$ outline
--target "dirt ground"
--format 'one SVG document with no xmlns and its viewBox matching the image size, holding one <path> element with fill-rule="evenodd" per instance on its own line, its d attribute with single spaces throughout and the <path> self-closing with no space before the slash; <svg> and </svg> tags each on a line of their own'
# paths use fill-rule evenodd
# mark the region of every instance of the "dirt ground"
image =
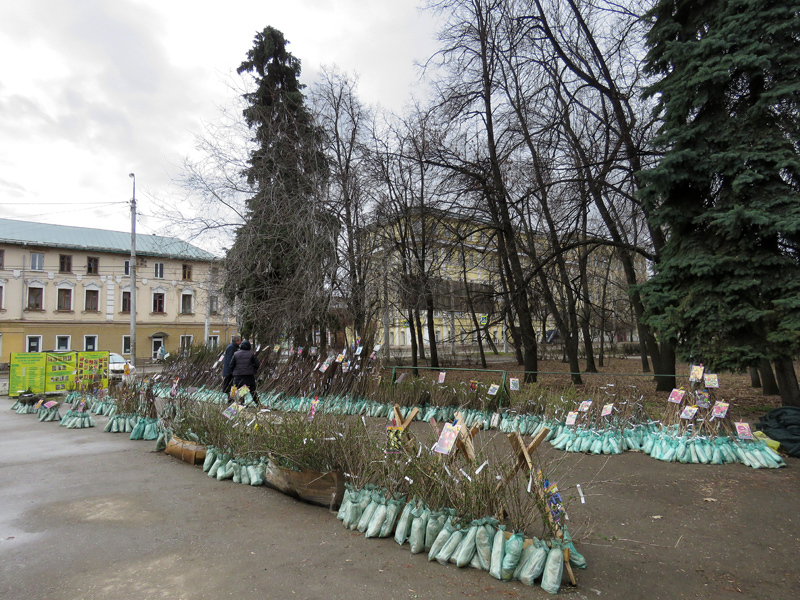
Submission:
<svg viewBox="0 0 800 600">
<path fill-rule="evenodd" d="M 125 436 L 101 432 L 107 418 L 97 416 L 97 429 L 69 430 L 9 411 L 12 401 L 0 396 L 0 597 L 4 600 L 144 600 L 166 598 L 174 600 L 293 598 L 313 599 L 478 597 L 492 599 L 548 597 L 540 588 L 496 581 L 485 572 L 440 565 L 389 540 L 371 540 L 344 529 L 329 510 L 295 501 L 275 491 L 208 479 L 201 470 L 154 451 L 154 442 L 132 442 Z M 563 494 L 569 498 L 570 527 L 589 568 L 577 572 L 578 588 L 562 587 L 561 595 L 571 598 L 653 599 L 702 598 L 745 598 L 796 599 L 800 588 L 800 518 L 796 509 L 800 490 L 800 461 L 787 458 L 787 469 L 754 470 L 742 465 L 670 465 L 633 452 L 611 457 L 574 455 L 546 447 L 543 460 L 550 461 Z M 586 503 L 577 500 L 575 484 L 581 484 Z"/>
</svg>

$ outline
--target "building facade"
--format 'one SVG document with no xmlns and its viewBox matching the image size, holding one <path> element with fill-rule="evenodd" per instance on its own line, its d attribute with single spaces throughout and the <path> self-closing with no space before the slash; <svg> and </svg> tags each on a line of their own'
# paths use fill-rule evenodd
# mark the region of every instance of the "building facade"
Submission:
<svg viewBox="0 0 800 600">
<path fill-rule="evenodd" d="M 0 363 L 8 364 L 11 353 L 56 350 L 106 350 L 130 357 L 131 290 L 130 233 L 0 219 Z M 177 238 L 139 234 L 136 238 L 136 359 L 139 364 L 155 358 L 162 346 L 169 352 L 177 352 L 197 344 L 224 345 L 237 330 L 234 316 L 223 303 L 219 291 L 217 257 Z"/>
</svg>

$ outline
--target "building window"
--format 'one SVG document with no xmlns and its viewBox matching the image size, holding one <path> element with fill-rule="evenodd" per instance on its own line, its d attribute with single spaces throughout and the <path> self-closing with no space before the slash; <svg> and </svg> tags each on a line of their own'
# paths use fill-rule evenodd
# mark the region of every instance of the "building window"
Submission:
<svg viewBox="0 0 800 600">
<path fill-rule="evenodd" d="M 122 335 L 122 354 L 130 354 L 131 350 L 131 340 L 130 335 Z"/>
<path fill-rule="evenodd" d="M 43 287 L 28 287 L 28 297 L 27 306 L 28 310 L 43 310 Z"/>
<path fill-rule="evenodd" d="M 164 293 L 153 293 L 153 313 L 165 313 L 164 306 Z"/>
<path fill-rule="evenodd" d="M 85 291 L 85 311 L 99 311 L 99 290 L 92 290 L 90 289 Z"/>
<path fill-rule="evenodd" d="M 26 352 L 41 352 L 41 336 L 26 336 Z"/>
<path fill-rule="evenodd" d="M 186 353 L 190 351 L 192 346 L 193 339 L 193 335 L 180 335 L 180 348 L 182 353 Z"/>
<path fill-rule="evenodd" d="M 131 309 L 131 293 L 129 292 L 123 291 L 122 293 L 121 308 L 122 313 L 130 313 Z"/>
<path fill-rule="evenodd" d="M 0 269 L 4 269 L 4 250 L 0 250 Z"/>
<path fill-rule="evenodd" d="M 84 351 L 91 352 L 97 351 L 97 335 L 85 335 L 84 338 Z"/>
<path fill-rule="evenodd" d="M 192 266 L 189 264 L 183 264 L 182 267 L 182 278 L 184 281 L 188 281 L 192 279 Z"/>
<path fill-rule="evenodd" d="M 43 271 L 44 253 L 34 253 L 32 252 L 30 256 L 31 260 L 30 265 L 31 263 L 31 270 L 38 271 Z"/>
<path fill-rule="evenodd" d="M 208 338 L 207 342 L 207 346 L 211 349 L 216 349 L 219 345 L 219 336 L 217 335 L 210 335 Z"/>
<path fill-rule="evenodd" d="M 72 255 L 65 255 L 61 254 L 59 261 L 59 273 L 72 273 Z"/>
<path fill-rule="evenodd" d="M 62 311 L 72 311 L 72 289 L 58 289 L 57 294 L 57 310 Z"/>
<path fill-rule="evenodd" d="M 87 257 L 87 274 L 95 275 L 99 274 L 99 257 L 93 257 L 89 256 L 91 257 Z"/>
<path fill-rule="evenodd" d="M 56 345 L 55 347 L 56 351 L 70 351 L 70 346 L 71 336 L 65 335 L 57 335 L 56 338 Z"/>
<path fill-rule="evenodd" d="M 219 313 L 219 299 L 217 295 L 209 296 L 209 314 L 215 315 Z"/>
<path fill-rule="evenodd" d="M 191 294 L 187 294 L 183 293 L 181 297 L 181 314 L 192 314 L 192 302 L 193 298 Z"/>
<path fill-rule="evenodd" d="M 1 311 L 4 307 L 4 286 L 0 285 L 0 309 Z"/>
<path fill-rule="evenodd" d="M 212 281 L 214 281 L 218 278 L 219 274 L 219 268 L 215 266 L 210 268 L 210 276 Z"/>
<path fill-rule="evenodd" d="M 124 275 L 130 275 L 130 262 L 129 260 L 125 260 L 124 263 Z"/>
<path fill-rule="evenodd" d="M 156 262 L 158 263 L 154 263 L 154 278 L 159 279 L 163 279 L 164 275 L 164 263 L 160 263 Z"/>
</svg>

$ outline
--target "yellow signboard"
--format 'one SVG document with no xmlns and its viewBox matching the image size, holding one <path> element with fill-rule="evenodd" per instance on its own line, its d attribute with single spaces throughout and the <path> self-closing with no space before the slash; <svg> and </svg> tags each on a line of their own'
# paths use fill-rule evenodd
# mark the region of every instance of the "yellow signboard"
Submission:
<svg viewBox="0 0 800 600">
<path fill-rule="evenodd" d="M 109 366 L 109 352 L 54 352 L 52 353 L 12 353 L 10 363 L 9 396 L 16 396 L 28 390 L 33 393 L 65 392 L 78 387 L 87 388 L 92 381 L 98 382 L 101 388 L 108 388 Z"/>
<path fill-rule="evenodd" d="M 18 396 L 22 393 L 28 391 L 35 393 L 43 393 L 45 390 L 45 354 L 41 353 L 11 353 L 9 381 L 9 396 Z"/>
<path fill-rule="evenodd" d="M 45 392 L 59 392 L 66 391 L 74 386 L 74 373 L 76 368 L 77 358 L 77 352 L 71 351 L 70 352 L 50 353 L 46 353 Z"/>
<path fill-rule="evenodd" d="M 84 387 L 94 380 L 101 382 L 101 388 L 108 388 L 109 364 L 109 354 L 106 350 L 105 352 L 77 352 L 77 358 L 76 373 L 77 379 L 81 381 Z"/>
</svg>

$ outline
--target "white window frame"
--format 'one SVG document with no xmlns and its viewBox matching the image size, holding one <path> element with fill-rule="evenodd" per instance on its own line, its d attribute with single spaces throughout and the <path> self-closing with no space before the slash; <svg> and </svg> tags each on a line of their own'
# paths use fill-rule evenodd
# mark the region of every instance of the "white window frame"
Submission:
<svg viewBox="0 0 800 600">
<path fill-rule="evenodd" d="M 54 345 L 56 351 L 67 351 L 71 350 L 71 335 L 56 335 L 55 338 L 55 347 Z M 66 348 L 59 348 L 59 339 L 66 338 Z"/>
<path fill-rule="evenodd" d="M 192 349 L 193 341 L 193 335 L 181 335 L 179 345 L 181 352 L 186 352 Z M 188 340 L 188 345 L 184 343 L 187 338 Z"/>
<path fill-rule="evenodd" d="M 0 310 L 5 310 L 5 285 L 7 282 L 7 280 L 3 278 L 0 278 Z"/>
<path fill-rule="evenodd" d="M 189 315 L 194 314 L 194 296 L 192 292 L 188 292 L 184 291 L 181 295 L 180 314 Z M 184 300 L 187 296 L 189 299 L 189 310 L 188 312 L 184 310 Z"/>
<path fill-rule="evenodd" d="M 154 314 L 166 314 L 166 292 L 158 290 L 153 290 L 151 296 L 151 312 Z M 163 310 L 160 312 L 154 311 L 155 307 L 154 303 L 155 297 L 157 294 L 161 295 L 163 299 Z"/>
<path fill-rule="evenodd" d="M 56 310 L 67 311 L 74 312 L 74 295 L 72 287 L 58 285 L 56 292 Z M 59 307 L 59 293 L 63 290 L 69 292 L 70 300 L 69 304 L 69 308 L 63 309 Z"/>
<path fill-rule="evenodd" d="M 44 271 L 44 252 L 30 252 L 30 271 Z M 41 257 L 41 260 L 38 265 L 35 263 L 34 259 L 35 255 L 37 257 Z"/>
<path fill-rule="evenodd" d="M 83 345 L 84 351 L 88 352 L 91 351 L 97 351 L 98 345 L 98 337 L 95 333 L 90 335 L 84 335 L 84 340 Z M 94 349 L 89 351 L 88 347 L 88 339 L 94 339 Z"/>
<path fill-rule="evenodd" d="M 158 349 L 165 346 L 164 338 L 160 336 L 155 337 L 151 338 L 151 358 L 154 360 L 158 358 Z"/>
<path fill-rule="evenodd" d="M 45 310 L 46 303 L 45 288 L 45 284 L 37 280 L 32 280 L 27 283 L 26 289 L 25 306 L 26 310 Z M 30 308 L 30 288 L 36 288 L 41 289 L 42 292 L 41 309 L 36 309 Z"/>
<path fill-rule="evenodd" d="M 122 289 L 120 292 L 120 312 L 129 314 L 130 312 L 131 298 L 130 293 L 131 293 L 129 289 Z M 129 309 L 126 311 L 124 308 L 124 295 L 129 293 Z"/>
<path fill-rule="evenodd" d="M 129 276 L 130 274 L 130 260 L 125 260 L 123 263 L 123 275 L 125 276 Z"/>
<path fill-rule="evenodd" d="M 214 349 L 219 347 L 219 335 L 209 335 L 207 341 L 207 346 L 212 349 Z"/>
<path fill-rule="evenodd" d="M 132 337 L 128 334 L 129 335 L 123 335 L 122 338 L 121 354 L 125 355 L 130 353 L 131 348 L 130 347 L 130 337 Z M 127 341 L 127 346 L 126 343 L 126 339 Z"/>
<path fill-rule="evenodd" d="M 209 314 L 214 315 L 219 314 L 219 295 L 209 295 Z"/>
<path fill-rule="evenodd" d="M 26 340 L 25 344 L 26 352 L 42 352 L 42 335 L 26 335 Z M 30 350 L 31 344 L 31 340 L 37 340 L 37 344 L 38 350 L 34 351 Z"/>
<path fill-rule="evenodd" d="M 154 279 L 164 279 L 164 262 L 154 262 Z"/>
<path fill-rule="evenodd" d="M 101 304 L 101 296 L 99 288 L 94 286 L 84 288 L 84 297 L 83 310 L 86 312 L 99 312 Z M 87 297 L 89 292 L 97 292 L 97 309 L 87 309 Z"/>
</svg>

